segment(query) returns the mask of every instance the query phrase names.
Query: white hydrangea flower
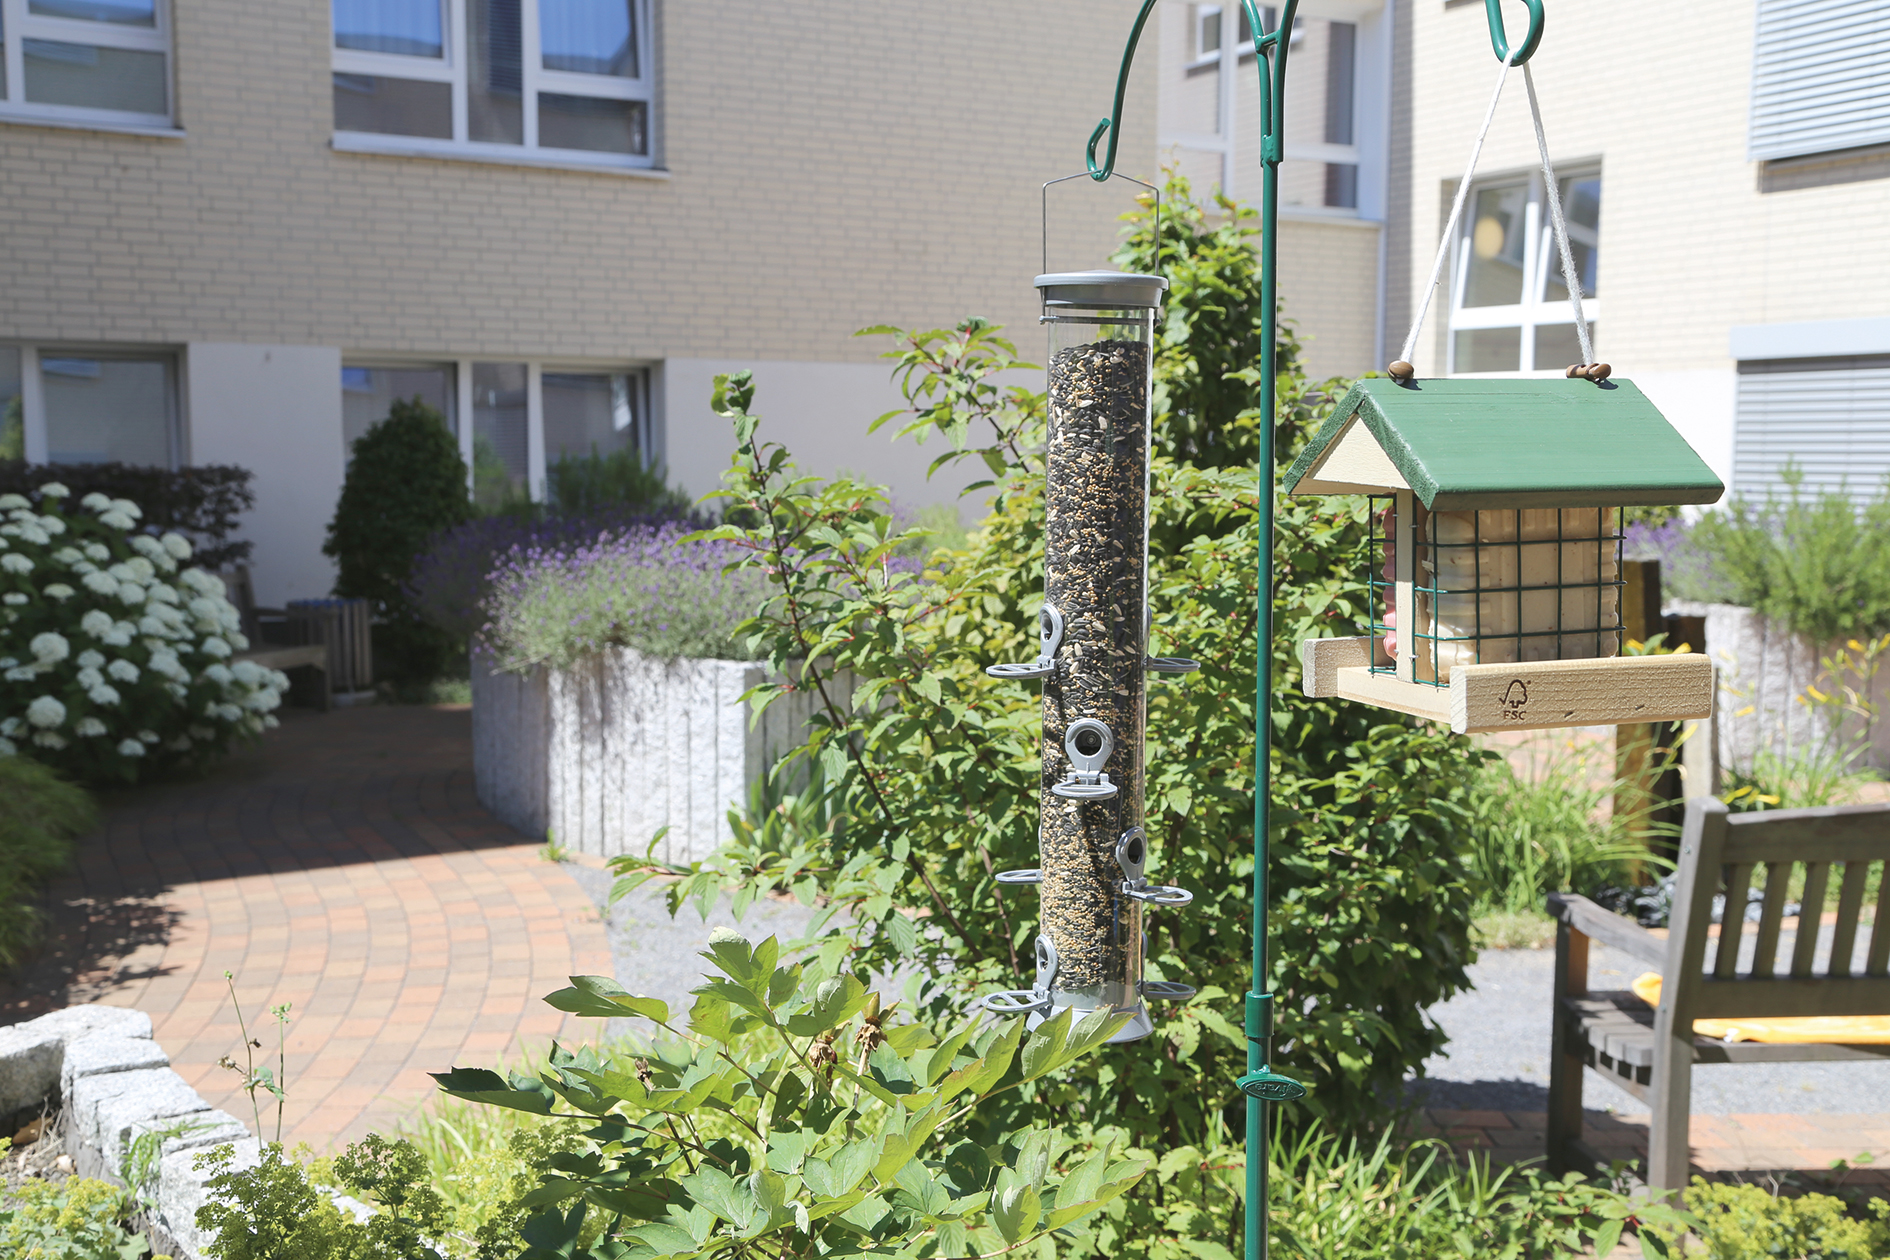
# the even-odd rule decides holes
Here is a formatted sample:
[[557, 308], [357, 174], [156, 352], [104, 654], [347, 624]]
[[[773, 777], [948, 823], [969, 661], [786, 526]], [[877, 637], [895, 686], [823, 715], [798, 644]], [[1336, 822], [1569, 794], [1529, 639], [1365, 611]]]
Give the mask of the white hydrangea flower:
[[67, 715], [66, 706], [54, 697], [42, 695], [29, 704], [26, 713], [27, 720], [35, 726], [43, 728], [53, 728], [63, 723]]
[[226, 702], [216, 705], [217, 715], [224, 721], [232, 723], [240, 721], [244, 715], [242, 709], [234, 704]]
[[75, 725], [75, 733], [81, 737], [96, 737], [108, 734], [108, 727], [101, 721], [95, 717], [87, 716], [79, 720]]
[[168, 633], [168, 628], [161, 619], [148, 613], [141, 617], [138, 623], [138, 629], [140, 634], [154, 641], [161, 641]]
[[135, 581], [126, 581], [118, 584], [117, 595], [121, 602], [130, 605], [135, 605], [143, 603], [145, 599], [145, 589], [141, 584]]
[[108, 707], [117, 705], [121, 701], [121, 696], [117, 689], [102, 682], [89, 688], [87, 695], [92, 702], [99, 705]]
[[167, 583], [161, 582], [155, 582], [148, 589], [147, 596], [149, 600], [169, 605], [175, 605], [180, 602], [178, 593], [174, 587]]
[[19, 529], [18, 536], [24, 541], [37, 545], [47, 545], [50, 541], [50, 534], [36, 523], [23, 523]]
[[235, 662], [229, 667], [229, 671], [240, 684], [252, 687], [262, 684], [267, 671], [253, 661], [244, 660]]
[[280, 693], [286, 693], [291, 685], [290, 680], [285, 672], [278, 670], [270, 670], [270, 676], [269, 685]]
[[100, 610], [94, 609], [85, 613], [81, 619], [80, 627], [83, 632], [94, 638], [101, 638], [113, 629], [114, 621], [109, 615]]
[[65, 637], [55, 632], [47, 631], [35, 636], [29, 644], [29, 649], [40, 662], [54, 663], [65, 659], [70, 653], [70, 644]]
[[0, 756], [15, 756], [18, 752], [18, 747], [12, 740], [0, 736]]
[[135, 556], [121, 563], [125, 573], [121, 575], [143, 583], [149, 583], [156, 577], [156, 571], [150, 560], [143, 556]]
[[219, 607], [217, 602], [206, 596], [198, 596], [190, 600], [185, 606], [191, 615], [200, 622], [215, 624], [219, 621]]
[[128, 531], [135, 527], [135, 520], [127, 514], [114, 510], [100, 514], [99, 519], [100, 523], [115, 529]]
[[166, 532], [160, 540], [164, 548], [171, 556], [180, 561], [190, 558], [193, 552], [192, 544], [184, 537], [174, 532]]
[[39, 494], [44, 498], [51, 498], [56, 499], [69, 497], [72, 491], [61, 483], [49, 482], [39, 487]]
[[191, 739], [199, 741], [212, 740], [217, 733], [211, 728], [193, 725], [186, 730]]
[[48, 535], [57, 536], [63, 534], [67, 529], [66, 523], [59, 517], [47, 515], [41, 517], [39, 521], [40, 526]]
[[29, 597], [23, 593], [11, 592], [4, 595], [4, 603], [11, 606], [25, 605], [29, 601]]
[[16, 716], [10, 716], [0, 721], [0, 735], [10, 737], [19, 733], [23, 725], [21, 719]]
[[226, 593], [226, 589], [221, 579], [201, 569], [194, 568], [185, 571], [179, 575], [179, 583], [200, 595], [213, 595], [221, 599]]
[[50, 598], [62, 602], [72, 597], [75, 593], [74, 588], [64, 583], [51, 583], [45, 589], [44, 593]]
[[20, 527], [16, 524], [8, 524], [6, 525], [0, 525], [0, 537], [18, 537], [20, 533]]
[[132, 500], [120, 498], [111, 501], [111, 510], [121, 512], [134, 518], [141, 518], [143, 513], [140, 507]]
[[86, 649], [75, 658], [75, 663], [83, 668], [102, 668], [106, 662], [106, 657], [94, 649]]
[[109, 560], [111, 556], [110, 548], [103, 544], [93, 541], [84, 544], [83, 549], [89, 559], [96, 562], [103, 562]]
[[[246, 651], [250, 646], [248, 638], [238, 630], [232, 628], [225, 637], [236, 652]], [[240, 617], [232, 619], [240, 625]]]
[[7, 681], [15, 682], [24, 681], [32, 681], [38, 677], [38, 670], [32, 666], [18, 666], [6, 669], [2, 676]]
[[82, 585], [97, 594], [108, 596], [116, 596], [120, 583], [107, 572], [97, 570], [83, 574]]
[[171, 751], [188, 751], [193, 744], [188, 735], [181, 734], [164, 743], [164, 749]]
[[132, 549], [142, 556], [149, 558], [164, 554], [162, 543], [156, 538], [147, 534], [137, 534], [128, 539], [128, 543]]
[[25, 556], [16, 552], [9, 552], [4, 555], [0, 555], [0, 568], [7, 572], [18, 574], [25, 574], [31, 572], [35, 566], [32, 560]]
[[221, 686], [229, 686], [233, 680], [234, 675], [231, 667], [218, 663], [214, 663], [203, 670], [202, 677]]
[[160, 737], [156, 732], [146, 729], [141, 729], [136, 736], [141, 742], [150, 745], [154, 745], [160, 742]]
[[253, 691], [245, 697], [243, 703], [244, 707], [256, 712], [266, 712], [280, 706], [280, 697], [271, 689], [264, 688]]
[[82, 507], [94, 512], [101, 512], [109, 509], [113, 501], [107, 496], [96, 491], [87, 494], [80, 501]]
[[59, 549], [52, 553], [54, 560], [63, 565], [70, 566], [84, 559], [84, 555], [77, 547], [67, 546]]
[[264, 717], [262, 724], [263, 729], [277, 729], [280, 725], [280, 720], [273, 715], [268, 715]]
[[230, 645], [222, 638], [212, 635], [205, 638], [198, 649], [207, 655], [218, 658], [227, 657], [233, 653]]
[[30, 510], [31, 504], [29, 500], [18, 494], [12, 493], [0, 494], [0, 510]]
[[130, 757], [140, 757], [145, 755], [145, 746], [136, 739], [124, 739], [117, 746], [117, 751], [121, 756]]
[[139, 677], [141, 672], [138, 666], [129, 660], [121, 658], [111, 662], [106, 668], [106, 672], [109, 677], [128, 683], [135, 682]]
[[135, 634], [136, 627], [126, 622], [120, 622], [115, 624], [112, 630], [101, 636], [101, 642], [108, 646], [125, 647], [130, 645]]
[[172, 695], [174, 699], [181, 701], [187, 697], [188, 689], [182, 683], [173, 681], [165, 684], [165, 690]]
[[75, 679], [79, 686], [87, 689], [100, 685], [104, 680], [104, 676], [98, 668], [85, 667], [78, 670]]
[[36, 734], [33, 738], [33, 744], [53, 750], [60, 750], [68, 746], [68, 742], [64, 737], [49, 731], [43, 731]]

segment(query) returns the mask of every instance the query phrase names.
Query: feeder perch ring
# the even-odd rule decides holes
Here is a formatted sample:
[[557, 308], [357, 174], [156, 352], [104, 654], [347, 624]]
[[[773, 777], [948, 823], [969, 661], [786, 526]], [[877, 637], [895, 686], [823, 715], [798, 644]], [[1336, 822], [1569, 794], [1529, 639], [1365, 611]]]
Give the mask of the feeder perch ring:
[[[1094, 718], [1081, 718], [1070, 724], [1064, 739], [1065, 752], [1078, 775], [1097, 775], [1112, 752], [1115, 744], [1114, 736], [1106, 724]], [[1082, 751], [1086, 736], [1092, 737], [1094, 746], [1090, 752]]]
[[1048, 994], [1030, 990], [1006, 990], [986, 995], [972, 1005], [999, 1015], [1024, 1015], [1048, 1010], [1051, 1002]]
[[1000, 664], [987, 667], [987, 674], [994, 677], [1022, 679], [1048, 677], [1055, 673], [1055, 655], [1064, 634], [1064, 620], [1054, 605], [1046, 603], [1040, 612], [1040, 654], [1034, 662]]
[[1145, 659], [1144, 668], [1147, 672], [1161, 674], [1184, 674], [1197, 671], [1200, 667], [1198, 662], [1192, 659], [1183, 657], [1156, 657], [1152, 656]]
[[988, 666], [985, 672], [994, 678], [1013, 679], [1024, 679], [1048, 677], [1055, 673], [1054, 663], [1038, 661], [1023, 663], [1004, 663]]
[[1140, 986], [1140, 994], [1147, 1000], [1182, 1001], [1193, 998], [1198, 993], [1195, 987], [1184, 983], [1163, 981], [1144, 981]]
[[1042, 879], [1041, 870], [1037, 868], [1000, 871], [995, 876], [996, 882], [1003, 885], [1033, 885], [1040, 884]]
[[1154, 906], [1183, 907], [1190, 905], [1195, 897], [1192, 892], [1178, 887], [1159, 885], [1139, 885], [1125, 881], [1122, 890], [1125, 896]]
[[1059, 797], [1082, 800], [1093, 799], [1108, 799], [1117, 795], [1118, 787], [1109, 780], [1107, 774], [1099, 774], [1097, 783], [1085, 783], [1074, 779], [1068, 780], [1052, 785], [1051, 792]]

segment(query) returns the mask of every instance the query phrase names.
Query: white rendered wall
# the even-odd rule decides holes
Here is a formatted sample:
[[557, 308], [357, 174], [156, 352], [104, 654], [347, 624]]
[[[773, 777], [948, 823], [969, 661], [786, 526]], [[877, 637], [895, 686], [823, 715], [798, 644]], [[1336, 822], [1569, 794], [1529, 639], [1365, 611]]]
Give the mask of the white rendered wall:
[[[669, 359], [660, 373], [662, 446], [670, 480], [697, 498], [716, 489], [735, 449], [732, 423], [710, 409], [714, 375], [752, 369], [756, 386], [753, 409], [761, 418], [758, 440], [786, 443], [802, 471], [826, 477], [843, 471], [889, 487], [900, 507], [957, 503], [962, 486], [989, 475], [981, 462], [942, 470], [928, 482], [925, 473], [930, 462], [949, 447], [935, 434], [923, 446], [894, 436], [900, 425], [894, 421], [869, 436], [866, 429], [879, 415], [906, 405], [886, 362], [859, 363], [691, 359]], [[1035, 353], [1036, 327], [1026, 327], [1017, 347], [1028, 358]], [[1032, 388], [1042, 388], [1041, 372], [1024, 374]]]
[[325, 596], [334, 585], [335, 567], [320, 551], [327, 524], [332, 517], [343, 478], [340, 351], [327, 347], [229, 343], [193, 343], [188, 346], [185, 369], [188, 463], [235, 464], [253, 471], [256, 508], [245, 517], [239, 535], [255, 542], [250, 564], [257, 603], [278, 607], [289, 599]]

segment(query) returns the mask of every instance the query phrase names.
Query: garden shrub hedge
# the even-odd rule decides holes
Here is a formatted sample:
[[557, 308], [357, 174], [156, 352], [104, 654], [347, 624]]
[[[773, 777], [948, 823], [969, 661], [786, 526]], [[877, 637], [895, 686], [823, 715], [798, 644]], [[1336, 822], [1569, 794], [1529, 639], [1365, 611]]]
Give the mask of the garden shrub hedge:
[[142, 529], [156, 534], [174, 530], [192, 542], [195, 563], [212, 571], [248, 561], [253, 543], [233, 538], [243, 515], [255, 506], [251, 471], [237, 466], [211, 465], [171, 469], [114, 463], [38, 465], [16, 460], [0, 460], [0, 493], [28, 495], [50, 480], [69, 487], [77, 500], [93, 493], [137, 503], [143, 511]]

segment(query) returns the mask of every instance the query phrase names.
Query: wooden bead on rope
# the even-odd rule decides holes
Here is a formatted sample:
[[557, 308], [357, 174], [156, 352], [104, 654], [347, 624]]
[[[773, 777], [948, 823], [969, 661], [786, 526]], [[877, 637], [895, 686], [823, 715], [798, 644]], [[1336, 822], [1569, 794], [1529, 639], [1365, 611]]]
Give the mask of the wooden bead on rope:
[[1598, 383], [1609, 378], [1612, 366], [1604, 362], [1585, 365], [1579, 364], [1571, 365], [1566, 369], [1565, 376], [1570, 379], [1582, 378]]
[[1406, 384], [1415, 379], [1415, 367], [1405, 360], [1395, 360], [1387, 366], [1387, 373], [1393, 380], [1400, 384]]

